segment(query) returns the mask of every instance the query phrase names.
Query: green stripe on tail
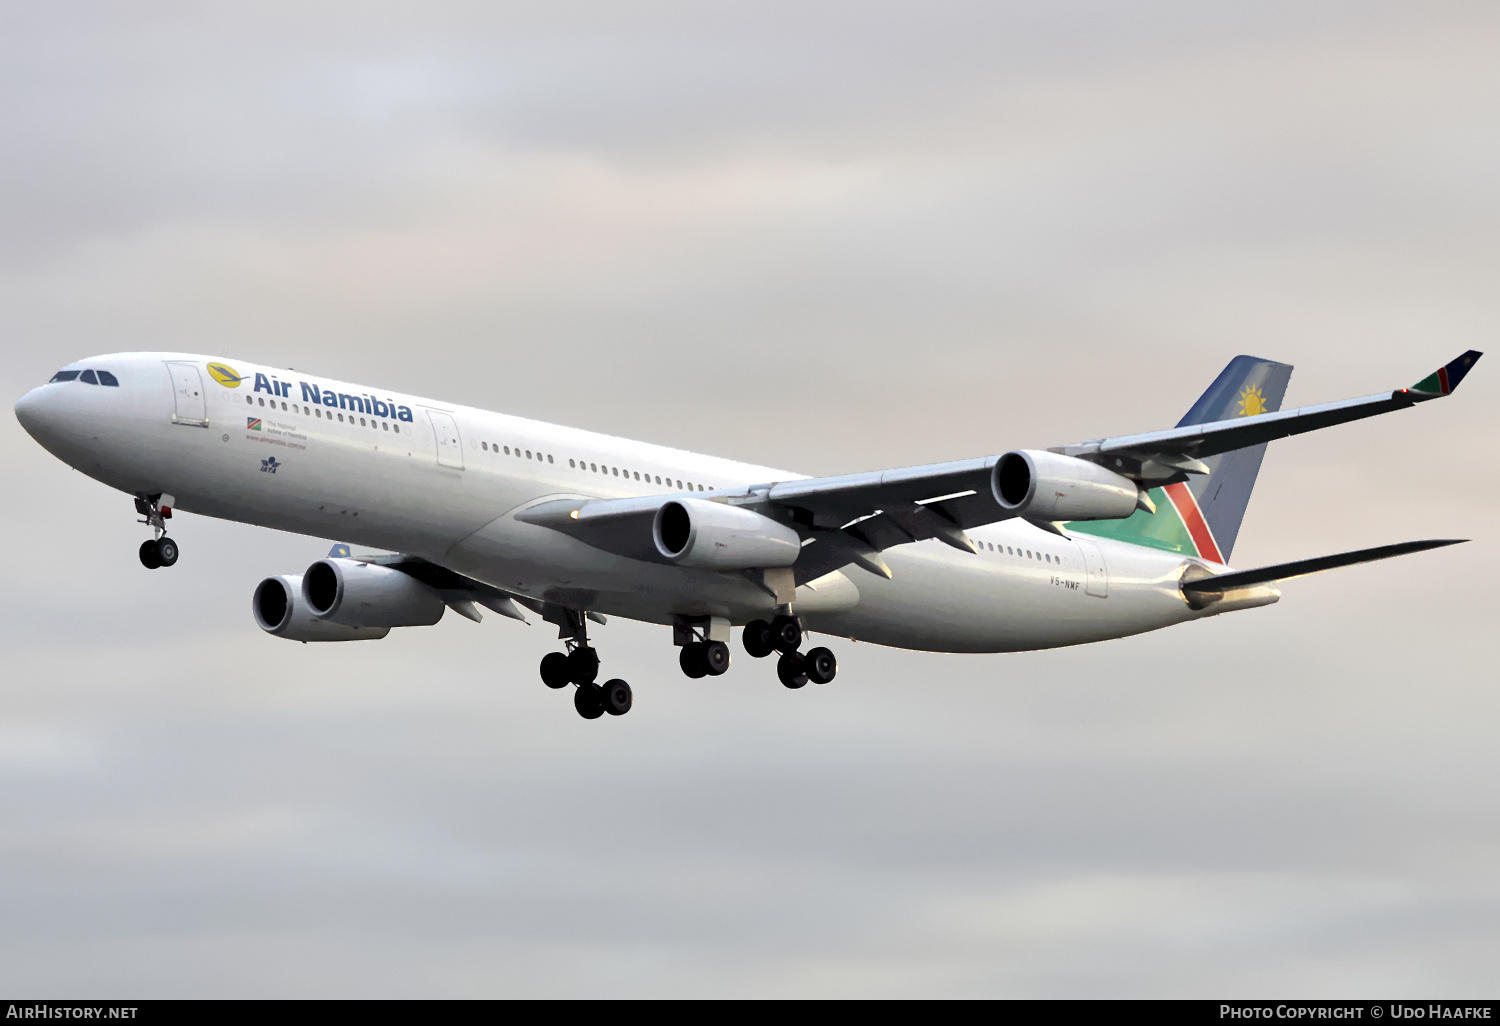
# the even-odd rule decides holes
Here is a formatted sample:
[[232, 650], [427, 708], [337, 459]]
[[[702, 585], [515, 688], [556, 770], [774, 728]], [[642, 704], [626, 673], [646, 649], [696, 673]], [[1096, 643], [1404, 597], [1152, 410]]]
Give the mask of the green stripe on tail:
[[1200, 555], [1180, 514], [1163, 489], [1154, 487], [1148, 494], [1158, 511], [1154, 514], [1139, 509], [1125, 520], [1086, 521], [1070, 522], [1065, 525], [1067, 531], [1097, 536], [1195, 557]]

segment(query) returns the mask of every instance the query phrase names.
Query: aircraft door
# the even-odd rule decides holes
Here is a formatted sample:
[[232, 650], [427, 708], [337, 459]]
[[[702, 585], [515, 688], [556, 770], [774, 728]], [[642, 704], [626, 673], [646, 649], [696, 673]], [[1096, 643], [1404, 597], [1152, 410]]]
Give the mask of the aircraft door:
[[207, 427], [206, 402], [200, 372], [195, 364], [171, 362], [167, 364], [172, 379], [174, 394], [174, 423], [203, 427]]
[[460, 470], [464, 469], [461, 438], [455, 421], [451, 414], [428, 410], [435, 434], [437, 446], [437, 462], [442, 466]]
[[1096, 541], [1074, 534], [1073, 539], [1081, 552], [1085, 565], [1087, 582], [1086, 590], [1089, 595], [1103, 598], [1108, 597], [1108, 575], [1106, 563], [1102, 552]]

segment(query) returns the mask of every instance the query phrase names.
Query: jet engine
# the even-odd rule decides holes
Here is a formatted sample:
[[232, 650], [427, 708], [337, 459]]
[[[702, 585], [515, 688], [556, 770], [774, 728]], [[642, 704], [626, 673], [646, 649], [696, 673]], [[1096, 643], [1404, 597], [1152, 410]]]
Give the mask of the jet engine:
[[687, 498], [668, 501], [657, 510], [652, 527], [653, 541], [661, 556], [679, 565], [723, 570], [790, 567], [798, 559], [802, 541], [796, 530], [752, 510], [711, 501]]
[[444, 602], [434, 590], [399, 570], [342, 558], [325, 558], [312, 564], [302, 577], [301, 590], [306, 605], [313, 615], [327, 622], [360, 628], [384, 628], [431, 625], [437, 623], [446, 609]]
[[383, 638], [389, 633], [389, 627], [352, 627], [315, 617], [302, 596], [303, 574], [268, 577], [260, 583], [253, 594], [252, 608], [256, 623], [267, 633], [290, 640], [306, 642], [372, 640]]
[[993, 467], [991, 482], [994, 497], [1001, 507], [1014, 515], [1050, 521], [1120, 519], [1129, 517], [1139, 507], [1142, 492], [1134, 481], [1088, 461], [1047, 451], [1017, 450], [1004, 454]]

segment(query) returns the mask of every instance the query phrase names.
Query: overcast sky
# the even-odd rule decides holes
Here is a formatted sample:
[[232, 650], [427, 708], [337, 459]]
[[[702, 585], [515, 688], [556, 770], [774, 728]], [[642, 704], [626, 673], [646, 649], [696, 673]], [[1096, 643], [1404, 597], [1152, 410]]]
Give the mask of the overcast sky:
[[[627, 718], [584, 723], [535, 673], [554, 631], [494, 617], [397, 631], [380, 643], [300, 646], [261, 635], [248, 612], [255, 582], [321, 557], [329, 543], [182, 515], [178, 567], [145, 572], [130, 500], [70, 470], [0, 419], [7, 552], [0, 615], [0, 991], [31, 996], [1486, 996], [1500, 986], [1500, 696], [1494, 660], [1499, 353], [1449, 401], [1272, 445], [1233, 558], [1245, 567], [1418, 537], [1473, 537], [1471, 544], [1286, 584], [1281, 604], [1083, 649], [1005, 656], [922, 655], [839, 641], [837, 683], [792, 693], [741, 652], [725, 678], [687, 681], [665, 629], [614, 621], [593, 634], [608, 671], [633, 682], [638, 706]], [[84, 355], [137, 348], [213, 352], [811, 473], [864, 471], [1171, 426], [1232, 356], [1244, 352], [1296, 364], [1287, 404], [1317, 403], [1410, 384], [1467, 348], [1490, 349], [1500, 304], [1500, 12], [1487, 3], [1266, 2], [324, 4], [0, 4], [0, 381], [12, 399]]]

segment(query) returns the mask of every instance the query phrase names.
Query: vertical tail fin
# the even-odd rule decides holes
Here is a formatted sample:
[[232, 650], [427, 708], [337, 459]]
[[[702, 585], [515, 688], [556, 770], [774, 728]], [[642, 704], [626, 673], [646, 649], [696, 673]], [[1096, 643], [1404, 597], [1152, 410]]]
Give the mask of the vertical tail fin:
[[[1151, 490], [1150, 496], [1157, 508], [1155, 515], [1141, 510], [1124, 521], [1069, 522], [1067, 529], [1222, 562], [1228, 562], [1266, 449], [1265, 443], [1207, 458], [1204, 462], [1212, 473], [1192, 476], [1188, 482]], [[1182, 427], [1278, 411], [1282, 402], [1293, 366], [1243, 355], [1232, 360], [1176, 426]]]

